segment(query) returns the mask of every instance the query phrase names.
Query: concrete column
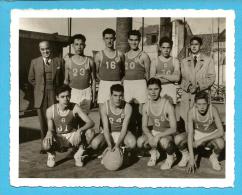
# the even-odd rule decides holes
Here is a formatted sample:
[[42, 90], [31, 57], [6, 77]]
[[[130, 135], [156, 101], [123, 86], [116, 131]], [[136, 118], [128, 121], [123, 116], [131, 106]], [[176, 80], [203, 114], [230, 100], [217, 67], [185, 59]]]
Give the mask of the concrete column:
[[164, 37], [165, 36], [171, 38], [172, 38], [172, 27], [171, 18], [167, 18], [164, 17], [160, 18], [160, 38]]
[[117, 18], [116, 25], [116, 49], [117, 49], [123, 52], [127, 52], [129, 50], [128, 39], [128, 33], [131, 29], [132, 31], [132, 18]]

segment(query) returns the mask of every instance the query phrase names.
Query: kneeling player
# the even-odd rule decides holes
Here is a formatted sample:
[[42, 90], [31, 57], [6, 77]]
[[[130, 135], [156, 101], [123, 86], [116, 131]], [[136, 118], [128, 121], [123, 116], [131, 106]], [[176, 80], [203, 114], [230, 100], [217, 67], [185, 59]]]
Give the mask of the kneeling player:
[[[151, 78], [147, 83], [148, 87], [148, 91], [150, 98], [143, 108], [142, 125], [144, 135], [143, 135], [138, 139], [137, 144], [139, 148], [147, 147], [149, 145], [151, 148], [150, 152], [151, 156], [150, 160], [148, 162], [147, 166], [155, 166], [156, 162], [160, 155], [158, 148], [158, 144], [167, 154], [166, 161], [159, 167], [163, 170], [170, 169], [174, 161], [175, 154], [174, 153], [175, 151], [173, 139], [173, 135], [176, 131], [176, 121], [174, 109], [168, 99], [160, 97], [161, 87], [161, 81], [155, 78]], [[153, 123], [153, 130], [150, 131], [148, 127], [148, 122], [150, 118]]]
[[128, 130], [128, 126], [132, 112], [132, 107], [127, 103], [123, 100], [124, 89], [122, 85], [118, 84], [116, 84], [111, 86], [110, 91], [111, 93], [110, 100], [107, 100], [106, 103], [102, 104], [100, 109], [101, 113], [101, 117], [103, 125], [104, 136], [107, 144], [110, 149], [120, 148], [123, 144], [129, 149], [134, 149], [136, 146], [136, 140], [133, 134], [129, 131]]
[[225, 143], [223, 136], [224, 134], [222, 123], [217, 110], [213, 105], [208, 103], [208, 94], [205, 92], [201, 92], [195, 95], [195, 104], [193, 108], [189, 110], [188, 117], [188, 147], [190, 155], [188, 170], [188, 172], [194, 172], [196, 167], [193, 148], [203, 147], [206, 149], [212, 149], [212, 153], [209, 158], [213, 169], [218, 171], [221, 170], [221, 166], [218, 160], [218, 157], [221, 151], [224, 149]]
[[[46, 113], [48, 125], [48, 131], [46, 136], [43, 141], [43, 145], [48, 154], [47, 165], [49, 167], [55, 167], [55, 152], [63, 148], [67, 148], [73, 146], [77, 148], [77, 151], [74, 156], [75, 161], [75, 165], [80, 167], [83, 166], [83, 159], [84, 147], [89, 144], [92, 140], [94, 136], [94, 130], [90, 129], [94, 126], [94, 122], [86, 115], [78, 105], [70, 102], [70, 97], [71, 89], [68, 85], [64, 85], [58, 88], [56, 92], [56, 96], [58, 103], [53, 105], [47, 109]], [[81, 127], [79, 129], [79, 123], [80, 119], [86, 123]]]

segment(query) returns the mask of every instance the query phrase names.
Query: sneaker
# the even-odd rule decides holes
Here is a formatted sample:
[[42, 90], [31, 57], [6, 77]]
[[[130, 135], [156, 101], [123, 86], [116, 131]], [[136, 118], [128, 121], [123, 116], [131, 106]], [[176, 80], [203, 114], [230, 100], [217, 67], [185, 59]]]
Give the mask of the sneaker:
[[218, 155], [213, 152], [210, 156], [209, 159], [210, 163], [211, 161], [212, 167], [213, 169], [217, 171], [220, 171], [221, 170], [221, 166], [218, 160]]
[[175, 159], [175, 157], [172, 153], [172, 155], [168, 155], [167, 153], [167, 157], [165, 161], [161, 166], [160, 169], [163, 170], [167, 170], [171, 168], [173, 163], [174, 163]]
[[47, 162], [47, 166], [51, 168], [55, 166], [55, 153], [48, 153]]
[[76, 153], [75, 153], [74, 157], [75, 161], [75, 165], [78, 167], [83, 167], [84, 163], [83, 162], [85, 156], [83, 156], [83, 154], [85, 150], [84, 151], [83, 147], [80, 147]]
[[181, 150], [182, 156], [182, 157], [179, 163], [178, 162], [178, 167], [186, 167], [187, 164], [189, 160], [190, 156], [189, 157], [189, 152], [187, 150], [183, 150], [182, 152]]
[[151, 150], [150, 152], [151, 156], [147, 164], [147, 166], [152, 167], [150, 166], [155, 166], [156, 165], [156, 161], [159, 159], [160, 155], [160, 153], [156, 150]]

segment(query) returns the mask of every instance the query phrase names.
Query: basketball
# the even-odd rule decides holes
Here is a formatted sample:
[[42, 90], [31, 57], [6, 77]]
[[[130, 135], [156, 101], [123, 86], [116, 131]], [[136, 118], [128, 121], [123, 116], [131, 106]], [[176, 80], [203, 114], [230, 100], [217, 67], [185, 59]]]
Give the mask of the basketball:
[[119, 169], [122, 166], [123, 162], [123, 154], [121, 150], [122, 149], [114, 149], [116, 150], [111, 151], [113, 150], [107, 150], [103, 157], [103, 164], [106, 169], [111, 171], [115, 171]]

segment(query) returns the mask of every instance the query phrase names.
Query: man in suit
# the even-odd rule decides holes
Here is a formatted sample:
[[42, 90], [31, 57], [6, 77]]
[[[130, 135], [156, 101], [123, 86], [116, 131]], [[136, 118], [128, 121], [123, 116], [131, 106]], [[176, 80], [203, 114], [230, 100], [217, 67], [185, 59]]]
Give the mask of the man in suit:
[[[64, 62], [62, 59], [52, 56], [52, 50], [49, 41], [40, 41], [39, 46], [41, 56], [32, 60], [31, 63], [28, 78], [29, 81], [34, 88], [34, 106], [37, 110], [38, 115], [40, 124], [41, 132], [41, 144], [47, 131], [46, 109], [55, 103], [55, 89], [59, 86], [63, 84], [64, 78]], [[40, 153], [45, 153], [41, 146]]]
[[185, 125], [186, 132], [178, 134], [175, 138], [175, 143], [181, 151], [182, 155], [182, 159], [178, 166], [184, 167], [187, 164], [189, 157], [186, 145], [188, 126], [188, 112], [194, 105], [194, 99], [196, 94], [201, 91], [205, 91], [209, 93], [211, 87], [215, 81], [216, 76], [215, 71], [215, 67], [214, 62], [212, 58], [204, 55], [200, 51], [202, 44], [202, 38], [195, 36], [190, 39], [190, 45], [191, 55], [181, 61], [181, 82], [182, 94], [181, 99], [180, 114], [184, 121]]

